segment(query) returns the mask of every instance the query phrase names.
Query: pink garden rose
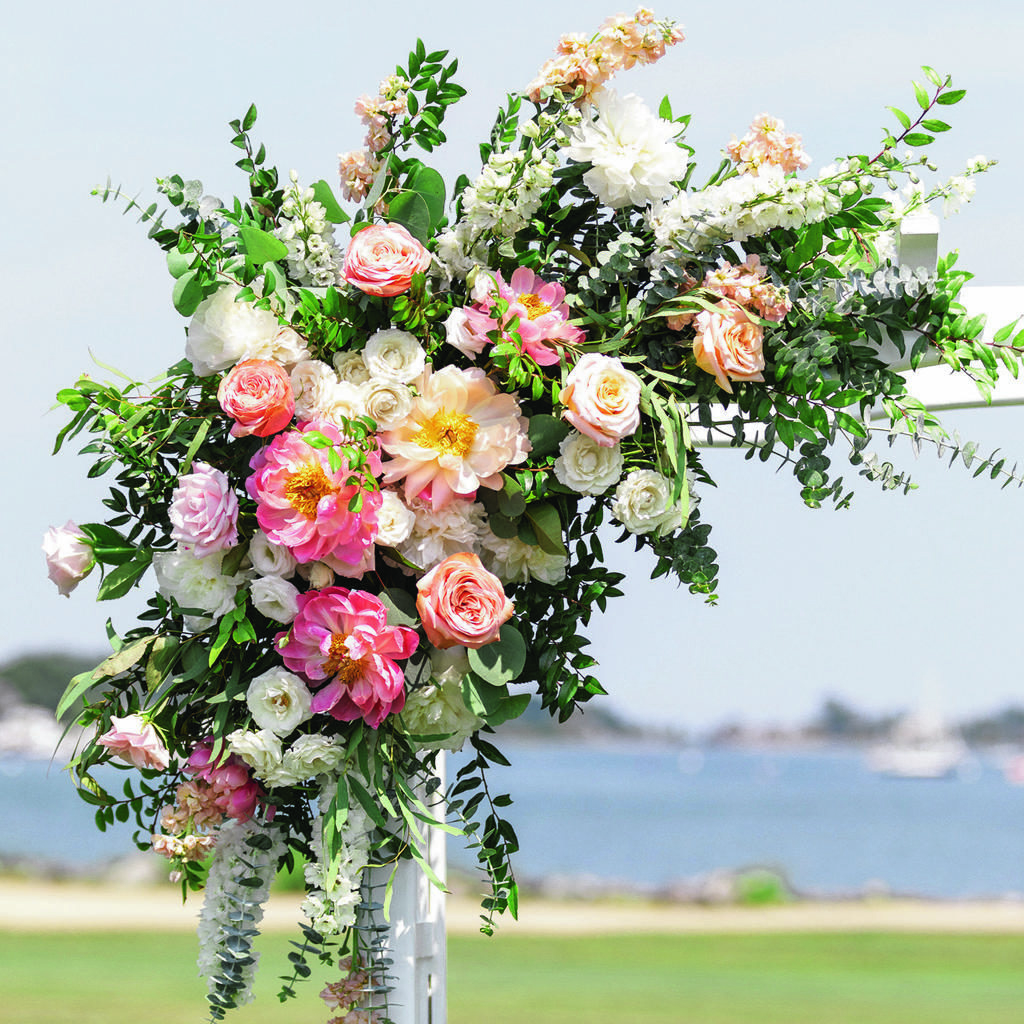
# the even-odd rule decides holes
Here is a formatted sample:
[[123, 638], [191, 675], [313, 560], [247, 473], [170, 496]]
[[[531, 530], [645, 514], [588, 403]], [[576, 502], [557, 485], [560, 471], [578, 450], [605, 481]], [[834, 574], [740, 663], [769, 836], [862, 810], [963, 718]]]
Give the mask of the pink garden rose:
[[289, 425], [294, 414], [295, 403], [289, 374], [280, 363], [265, 359], [250, 359], [237, 364], [221, 381], [218, 390], [218, 400], [224, 412], [236, 421], [231, 429], [232, 436], [239, 437], [251, 435], [262, 438], [278, 433]]
[[299, 610], [289, 631], [277, 634], [277, 649], [287, 667], [306, 676], [314, 687], [322, 687], [312, 698], [311, 710], [315, 713], [327, 713], [341, 721], [363, 720], [376, 729], [389, 714], [400, 712], [405, 705], [404, 672], [397, 662], [414, 654], [419, 639], [415, 631], [406, 627], [387, 626], [387, 609], [373, 594], [341, 587], [328, 587], [318, 591], [312, 590], [298, 596]]
[[497, 639], [502, 625], [509, 620], [514, 611], [514, 605], [506, 596], [501, 581], [484, 567], [476, 554], [462, 552], [448, 557], [419, 580], [416, 605], [429, 641], [435, 647], [443, 649], [458, 645], [479, 649]]
[[124, 717], [111, 716], [112, 727], [97, 739], [97, 743], [107, 748], [113, 756], [140, 769], [147, 768], [163, 771], [167, 768], [169, 761], [169, 754], [153, 725], [140, 714], [131, 714]]
[[178, 486], [174, 490], [168, 514], [172, 526], [171, 537], [197, 558], [203, 558], [209, 555], [235, 546], [237, 542], [238, 501], [227, 477], [224, 473], [204, 463], [193, 463], [192, 471], [179, 478]]
[[68, 597], [78, 584], [91, 570], [95, 561], [89, 538], [73, 521], [69, 520], [63, 527], [50, 527], [44, 536], [42, 547], [45, 555], [49, 578], [57, 587], [62, 596]]
[[346, 281], [368, 294], [379, 296], [393, 296], [409, 291], [413, 274], [426, 272], [432, 259], [427, 249], [402, 226], [397, 224], [371, 225], [358, 233], [352, 239], [346, 253], [342, 272]]
[[[252, 458], [250, 465], [254, 472], [246, 481], [246, 490], [257, 503], [257, 521], [271, 543], [285, 546], [300, 563], [326, 561], [345, 575], [360, 575], [372, 562], [377, 513], [382, 501], [379, 491], [363, 491], [361, 511], [350, 511], [349, 502], [359, 491], [358, 484], [347, 483], [352, 473], [343, 457], [337, 470], [331, 468], [328, 448], [315, 448], [303, 438], [308, 431], [318, 431], [341, 445], [344, 439], [337, 427], [330, 423], [313, 421], [278, 435]], [[379, 471], [379, 460], [375, 454], [370, 456], [371, 470]]]
[[763, 381], [764, 358], [762, 349], [763, 335], [761, 327], [752, 321], [745, 311], [734, 303], [724, 301], [718, 304], [718, 312], [702, 311], [696, 318], [696, 334], [693, 349], [697, 364], [703, 370], [714, 375], [719, 387], [732, 394], [731, 381]]
[[254, 813], [262, 793], [259, 786], [251, 777], [248, 766], [235, 753], [215, 761], [212, 754], [212, 747], [208, 742], [197, 745], [187, 762], [185, 770], [208, 785], [210, 793], [201, 795], [223, 814], [241, 822], [248, 821]]
[[575, 428], [604, 447], [610, 447], [636, 430], [639, 425], [639, 403], [642, 386], [639, 377], [623, 365], [619, 359], [596, 353], [587, 353], [581, 357], [567, 377], [560, 399], [566, 410], [563, 415]]

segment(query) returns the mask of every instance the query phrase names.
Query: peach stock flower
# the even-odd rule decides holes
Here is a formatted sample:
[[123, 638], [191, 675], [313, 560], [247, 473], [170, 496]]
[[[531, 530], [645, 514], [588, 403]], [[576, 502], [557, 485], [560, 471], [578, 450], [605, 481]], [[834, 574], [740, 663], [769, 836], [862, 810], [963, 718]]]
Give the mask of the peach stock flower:
[[761, 327], [752, 321], [746, 312], [735, 303], [724, 301], [718, 305], [718, 311], [703, 310], [696, 318], [696, 335], [693, 348], [697, 364], [701, 369], [715, 376], [719, 387], [729, 393], [733, 391], [730, 381], [763, 381], [764, 358], [762, 349], [763, 335]]
[[342, 272], [345, 280], [367, 294], [388, 297], [398, 295], [409, 290], [413, 274], [425, 272], [432, 260], [427, 249], [402, 226], [397, 224], [371, 225], [353, 236], [346, 254]]
[[237, 364], [222, 380], [218, 389], [218, 400], [223, 411], [235, 421], [230, 431], [233, 437], [253, 436], [268, 437], [286, 428], [294, 415], [295, 401], [288, 372], [277, 362], [264, 359], [250, 359]]
[[418, 594], [416, 604], [427, 638], [433, 646], [443, 649], [458, 645], [479, 649], [497, 639], [502, 625], [510, 619], [514, 611], [514, 604], [507, 598], [500, 580], [486, 569], [477, 555], [463, 552], [447, 557], [417, 582]]
[[559, 401], [566, 407], [563, 417], [579, 430], [602, 446], [609, 447], [635, 431], [639, 424], [639, 402], [642, 385], [636, 374], [625, 368], [619, 359], [596, 353], [586, 353], [577, 363], [568, 376]]

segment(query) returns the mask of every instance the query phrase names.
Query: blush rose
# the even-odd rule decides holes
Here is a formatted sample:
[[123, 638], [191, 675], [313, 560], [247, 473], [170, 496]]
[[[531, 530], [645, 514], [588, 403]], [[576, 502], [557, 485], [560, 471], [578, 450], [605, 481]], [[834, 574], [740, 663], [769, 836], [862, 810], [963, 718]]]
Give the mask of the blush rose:
[[111, 716], [112, 727], [97, 739], [98, 743], [108, 749], [113, 756], [138, 768], [148, 768], [162, 771], [167, 768], [169, 761], [169, 754], [153, 725], [139, 714], [131, 714], [124, 717]]
[[218, 390], [218, 400], [223, 411], [235, 421], [230, 433], [235, 437], [253, 436], [266, 437], [276, 434], [289, 425], [294, 414], [295, 402], [289, 374], [278, 362], [264, 359], [249, 359], [238, 364], [221, 380]]
[[581, 357], [567, 377], [560, 399], [566, 409], [562, 416], [584, 434], [605, 447], [611, 447], [624, 437], [633, 433], [639, 425], [639, 403], [642, 385], [636, 374], [626, 368], [619, 359], [596, 353], [587, 353]]
[[400, 224], [371, 225], [354, 236], [347, 250], [342, 271], [345, 280], [367, 294], [386, 297], [398, 295], [408, 291], [414, 274], [426, 272], [432, 259], [427, 249]]
[[470, 553], [458, 553], [446, 558], [418, 581], [417, 609], [429, 641], [435, 648], [444, 649], [457, 645], [473, 648], [480, 648], [496, 640], [502, 625], [510, 619], [514, 611], [514, 604], [507, 598], [500, 580], [483, 566], [478, 556]]
[[713, 375], [722, 390], [732, 394], [731, 381], [763, 381], [764, 358], [762, 346], [763, 332], [760, 326], [752, 321], [745, 311], [734, 303], [725, 301], [719, 304], [717, 312], [704, 310], [696, 317], [696, 334], [693, 349], [697, 364], [703, 370]]

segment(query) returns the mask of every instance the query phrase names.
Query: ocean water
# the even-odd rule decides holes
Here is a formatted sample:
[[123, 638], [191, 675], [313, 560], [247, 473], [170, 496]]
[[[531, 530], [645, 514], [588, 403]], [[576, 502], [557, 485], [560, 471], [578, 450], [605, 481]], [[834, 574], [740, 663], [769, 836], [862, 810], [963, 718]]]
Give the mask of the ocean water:
[[[731, 750], [683, 751], [648, 746], [606, 747], [502, 742], [512, 768], [495, 766], [488, 777], [492, 793], [510, 793], [514, 802], [504, 813], [514, 825], [522, 847], [514, 866], [521, 879], [556, 875], [593, 878], [657, 887], [713, 871], [763, 865], [782, 869], [799, 892], [844, 895], [880, 882], [894, 892], [950, 899], [1024, 892], [1024, 787], [1008, 785], [996, 763], [979, 760], [970, 772], [947, 780], [895, 780], [870, 774], [859, 751], [753, 752]], [[93, 827], [93, 814], [56, 765], [0, 759], [0, 856], [61, 860], [77, 864], [101, 861], [132, 851], [130, 826], [120, 825], [103, 835]], [[469, 868], [474, 861], [456, 837], [448, 845], [451, 863]], [[456, 754], [449, 759], [449, 779], [466, 758]]]

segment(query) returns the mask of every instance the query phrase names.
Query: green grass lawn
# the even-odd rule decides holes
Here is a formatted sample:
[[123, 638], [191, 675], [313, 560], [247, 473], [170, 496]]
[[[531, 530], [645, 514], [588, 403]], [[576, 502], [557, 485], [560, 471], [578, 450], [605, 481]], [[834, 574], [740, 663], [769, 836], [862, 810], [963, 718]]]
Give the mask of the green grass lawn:
[[[1005, 1024], [1024, 1022], [1024, 936], [885, 934], [787, 934], [558, 938], [500, 935], [494, 939], [456, 936], [449, 940], [449, 1017], [451, 1024], [634, 1024]], [[17, 1024], [183, 1024], [205, 1020], [204, 986], [195, 973], [195, 938], [188, 934], [0, 934], [0, 1019]], [[276, 999], [276, 976], [283, 973], [288, 936], [275, 935], [262, 938], [263, 957], [257, 1002], [228, 1017], [239, 1024], [303, 1024], [327, 1021], [329, 1014], [317, 995], [327, 974], [300, 987], [300, 998], [282, 1006]]]

